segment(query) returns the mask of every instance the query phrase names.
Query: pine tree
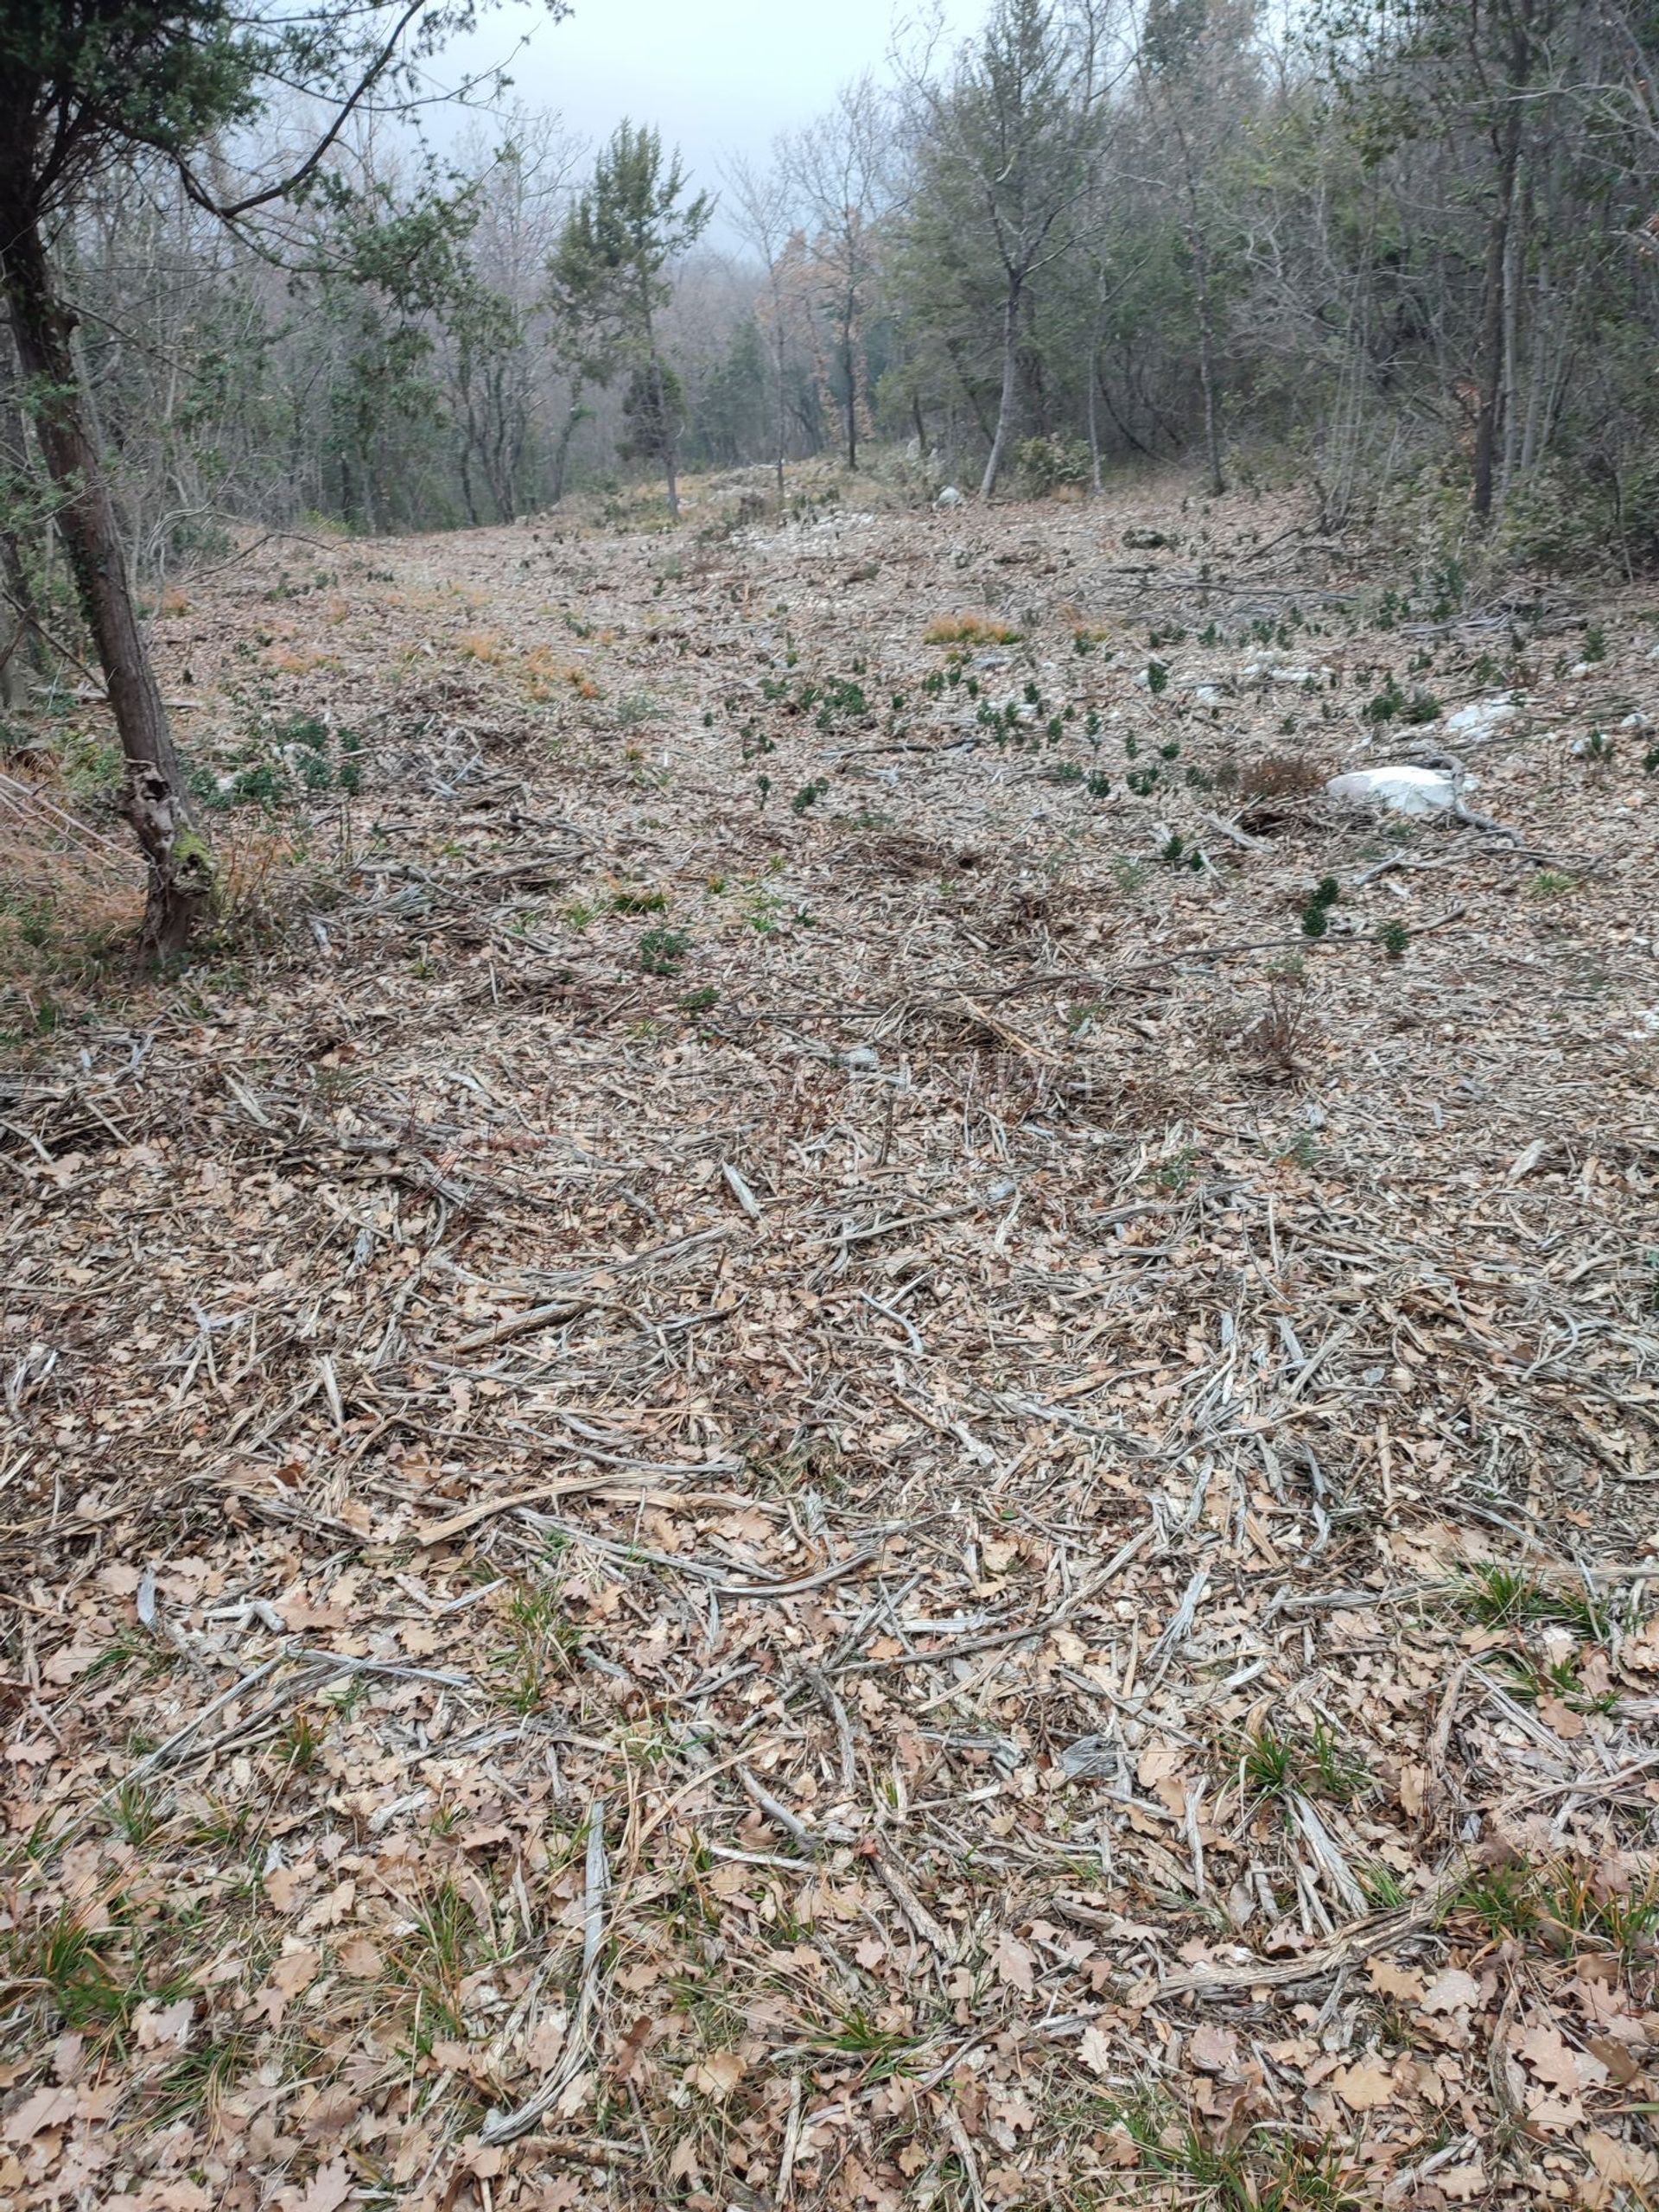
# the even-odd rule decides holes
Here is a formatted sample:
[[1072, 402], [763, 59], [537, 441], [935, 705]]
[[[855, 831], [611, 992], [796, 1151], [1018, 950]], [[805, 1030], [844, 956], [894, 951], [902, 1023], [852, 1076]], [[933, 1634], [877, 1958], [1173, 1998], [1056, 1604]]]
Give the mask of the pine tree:
[[665, 161], [659, 132], [623, 120], [596, 161], [593, 179], [571, 211], [553, 260], [552, 289], [569, 315], [610, 340], [619, 360], [629, 368], [633, 451], [657, 460], [664, 469], [671, 517], [679, 515], [677, 475], [683, 393], [662, 353], [657, 319], [671, 290], [664, 271], [702, 236], [713, 213], [714, 203], [706, 193], [683, 200], [687, 181], [677, 150]]

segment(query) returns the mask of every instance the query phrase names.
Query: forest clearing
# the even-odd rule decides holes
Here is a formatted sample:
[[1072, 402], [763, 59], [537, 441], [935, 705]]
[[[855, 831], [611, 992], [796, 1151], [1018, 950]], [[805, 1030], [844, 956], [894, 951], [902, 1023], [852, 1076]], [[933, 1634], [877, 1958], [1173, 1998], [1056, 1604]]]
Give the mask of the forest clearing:
[[[153, 645], [228, 886], [199, 957], [170, 978], [81, 968], [86, 934], [133, 927], [144, 896], [139, 855], [87, 813], [101, 725], [68, 696], [55, 743], [8, 765], [3, 1081], [6, 1683], [0, 2197], [124, 2212], [506, 2207], [1634, 2206], [1654, 2202], [1659, 1770], [1659, 627], [1649, 592], [1547, 581], [1484, 594], [1397, 587], [1363, 538], [1316, 532], [1300, 500], [1152, 474], [1085, 499], [916, 509], [819, 463], [798, 466], [786, 514], [760, 513], [766, 470], [687, 480], [679, 532], [626, 496], [443, 537], [260, 534], [162, 601]], [[1334, 776], [1400, 764], [1444, 779], [1428, 814], [1331, 797]]]

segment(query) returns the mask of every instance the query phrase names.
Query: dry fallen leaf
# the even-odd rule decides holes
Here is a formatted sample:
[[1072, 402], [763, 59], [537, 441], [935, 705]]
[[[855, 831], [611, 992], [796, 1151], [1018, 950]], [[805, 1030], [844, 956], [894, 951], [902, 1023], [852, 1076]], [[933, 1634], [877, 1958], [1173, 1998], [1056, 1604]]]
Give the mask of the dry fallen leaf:
[[362, 2100], [341, 2085], [334, 2085], [322, 2089], [302, 2110], [299, 2116], [303, 2133], [308, 2141], [320, 2144], [343, 2133], [363, 2112]]
[[1537, 1698], [1535, 1709], [1540, 1719], [1560, 1738], [1565, 1740], [1573, 1740], [1583, 1735], [1585, 1729], [1585, 1719], [1558, 1697], [1546, 1694]]
[[60, 2125], [73, 2118], [79, 2107], [76, 2091], [68, 2088], [43, 2088], [35, 2092], [9, 2116], [4, 2124], [5, 2140], [17, 2145], [27, 2144], [43, 2130]]
[[354, 1937], [341, 1944], [334, 1954], [337, 1966], [342, 1973], [355, 1980], [373, 1980], [383, 1971], [384, 1961], [381, 1953], [371, 1941], [363, 1937]]
[[1030, 1948], [1008, 1931], [999, 1932], [992, 1950], [992, 1958], [1000, 1982], [1026, 1996], [1033, 1994], [1034, 1955]]
[[1481, 1997], [1480, 1986], [1468, 1974], [1456, 1967], [1447, 1967], [1436, 1975], [1423, 1992], [1418, 2009], [1428, 2014], [1445, 2014], [1478, 2005]]
[[193, 1998], [186, 1998], [163, 2007], [157, 2007], [147, 2001], [138, 2007], [132, 2022], [138, 2048], [150, 2050], [165, 2045], [181, 2050], [188, 2042], [196, 2004]]
[[1572, 2092], [1605, 2082], [1608, 2071], [1600, 2060], [1591, 2054], [1574, 2051], [1554, 2027], [1540, 2023], [1529, 2028], [1518, 2039], [1515, 2046], [1524, 2064], [1541, 2082]]
[[1371, 1986], [1381, 1995], [1393, 1999], [1408, 2005], [1421, 2005], [1425, 1993], [1425, 1986], [1421, 1976], [1408, 1969], [1400, 1967], [1386, 1959], [1375, 1958], [1368, 1962], [1367, 1972]]
[[1659, 2182], [1659, 2152], [1618, 2139], [1599, 2128], [1591, 2127], [1581, 2139], [1582, 2146], [1599, 2175], [1616, 2187], [1648, 2190]]
[[1187, 2044], [1187, 2055], [1192, 2063], [1204, 2071], [1217, 2072], [1228, 2069], [1236, 2063], [1238, 2054], [1237, 2037], [1230, 2029], [1209, 2022], [1203, 2022], [1194, 2029]]
[[336, 2212], [352, 2194], [353, 2182], [344, 2159], [337, 2158], [319, 2168], [304, 2187], [283, 2190], [276, 2201], [283, 2212]]
[[289, 2002], [315, 1979], [320, 1965], [320, 1954], [308, 1947], [285, 1952], [270, 1969], [270, 1981]]
[[744, 2078], [747, 2071], [747, 2062], [734, 2050], [711, 2052], [690, 2069], [687, 2078], [691, 2087], [704, 2094], [721, 2100], [729, 2097]]
[[1397, 2091], [1393, 2072], [1376, 2061], [1364, 2060], [1340, 2069], [1331, 2077], [1332, 2088], [1352, 2110], [1364, 2112], [1392, 2102]]

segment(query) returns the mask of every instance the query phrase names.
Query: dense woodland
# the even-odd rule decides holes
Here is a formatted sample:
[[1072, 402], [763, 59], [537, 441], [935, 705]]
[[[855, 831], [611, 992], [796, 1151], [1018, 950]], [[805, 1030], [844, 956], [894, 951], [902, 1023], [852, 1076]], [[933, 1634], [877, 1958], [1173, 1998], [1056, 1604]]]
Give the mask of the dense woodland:
[[[762, 170], [735, 163], [718, 185], [718, 221], [649, 130], [625, 127], [609, 148], [582, 146], [553, 118], [491, 108], [441, 157], [404, 129], [352, 124], [304, 189], [257, 230], [219, 221], [162, 153], [130, 149], [56, 213], [51, 246], [81, 319], [79, 344], [142, 569], [168, 569], [220, 545], [234, 517], [289, 524], [308, 512], [368, 533], [491, 522], [639, 473], [906, 450], [937, 489], [1089, 487], [1122, 466], [1194, 454], [1217, 486], [1240, 470], [1304, 482], [1329, 527], [1393, 505], [1452, 556], [1471, 518], [1516, 559], [1640, 571], [1659, 556], [1654, 349], [1659, 336], [1659, 20], [1647, 6], [1572, 0], [1325, 0], [1287, 30], [1240, 0], [998, 0], [981, 35], [956, 52], [912, 45], [886, 78], [850, 84]], [[238, 129], [291, 139], [296, 118], [268, 109]], [[7, 442], [25, 480], [28, 442], [14, 401]]]

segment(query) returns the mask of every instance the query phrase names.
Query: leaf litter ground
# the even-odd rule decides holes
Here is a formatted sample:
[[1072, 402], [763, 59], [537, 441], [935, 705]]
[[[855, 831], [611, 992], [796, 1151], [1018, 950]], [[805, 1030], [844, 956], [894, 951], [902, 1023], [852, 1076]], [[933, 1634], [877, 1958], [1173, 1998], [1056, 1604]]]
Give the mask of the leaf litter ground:
[[[265, 543], [173, 602], [157, 628], [181, 719], [238, 807], [226, 842], [299, 918], [275, 947], [234, 941], [169, 988], [88, 999], [73, 1028], [18, 1057], [3, 1111], [8, 1651], [0, 2194], [29, 2208], [812, 2206], [1643, 2204], [1653, 2200], [1659, 1775], [1656, 852], [1650, 618], [1633, 599], [1413, 608], [1266, 498], [1189, 508], [1176, 493], [936, 517], [817, 505], [740, 527], [704, 485], [682, 540], [593, 520], [376, 545]], [[1334, 807], [1324, 776], [1388, 760], [1467, 770], [1461, 814], [1413, 822]]]

